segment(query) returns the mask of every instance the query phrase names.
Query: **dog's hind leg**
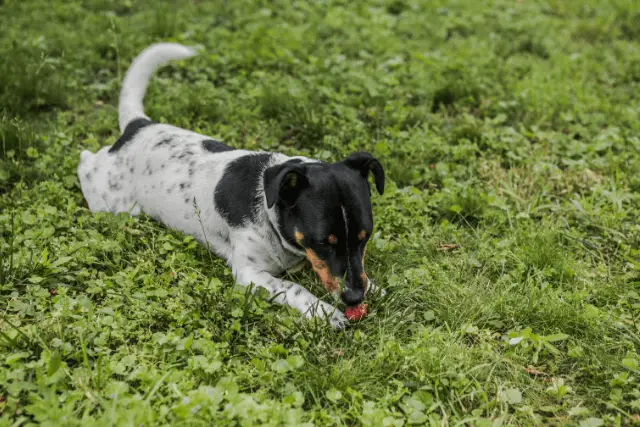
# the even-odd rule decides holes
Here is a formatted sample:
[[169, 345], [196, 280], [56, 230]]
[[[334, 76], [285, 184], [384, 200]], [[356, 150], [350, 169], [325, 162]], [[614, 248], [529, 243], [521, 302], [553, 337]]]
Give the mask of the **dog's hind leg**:
[[255, 267], [251, 266], [234, 269], [234, 274], [237, 283], [244, 286], [248, 286], [253, 283], [256, 286], [266, 289], [275, 302], [288, 305], [299, 311], [308, 318], [313, 317], [327, 318], [333, 327], [340, 328], [344, 326], [347, 322], [346, 316], [334, 307], [320, 300], [303, 287], [293, 282], [284, 280], [273, 276], [267, 272], [261, 271]]

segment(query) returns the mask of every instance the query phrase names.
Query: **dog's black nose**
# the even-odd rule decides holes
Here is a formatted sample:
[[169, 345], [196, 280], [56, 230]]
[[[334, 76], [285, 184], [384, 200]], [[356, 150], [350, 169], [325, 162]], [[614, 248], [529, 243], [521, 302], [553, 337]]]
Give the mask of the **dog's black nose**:
[[365, 293], [363, 288], [355, 289], [347, 288], [342, 292], [341, 297], [346, 306], [357, 306], [363, 301]]

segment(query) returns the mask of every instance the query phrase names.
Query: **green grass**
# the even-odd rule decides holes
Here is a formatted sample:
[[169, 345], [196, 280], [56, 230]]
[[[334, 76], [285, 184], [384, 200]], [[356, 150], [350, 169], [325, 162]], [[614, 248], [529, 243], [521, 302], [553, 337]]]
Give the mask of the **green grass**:
[[[302, 425], [540, 425], [627, 425], [640, 423], [640, 203], [640, 3], [632, 0], [537, 1], [531, 0], [375, 0], [370, 2], [50, 0], [4, 0], [0, 10], [0, 425]], [[80, 151], [111, 144], [118, 138], [116, 105], [121, 79], [134, 56], [150, 43], [170, 40], [204, 47], [201, 56], [164, 68], [154, 76], [145, 103], [150, 117], [220, 138], [235, 147], [280, 151], [334, 161], [356, 150], [368, 150], [381, 159], [389, 175], [385, 196], [373, 196], [376, 233], [368, 246], [367, 273], [388, 290], [388, 297], [370, 299], [370, 317], [342, 331], [301, 319], [297, 312], [235, 287], [228, 267], [191, 239], [140, 216], [89, 214], [75, 173]], [[292, 277], [321, 297], [321, 286], [309, 270]]]

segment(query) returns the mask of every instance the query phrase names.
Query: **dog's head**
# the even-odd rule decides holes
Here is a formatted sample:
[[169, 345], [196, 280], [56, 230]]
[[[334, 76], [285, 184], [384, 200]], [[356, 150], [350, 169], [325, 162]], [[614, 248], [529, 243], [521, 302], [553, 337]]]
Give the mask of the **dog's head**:
[[377, 193], [383, 194], [385, 180], [383, 167], [378, 160], [368, 153], [361, 152], [352, 154], [342, 161], [335, 163], [313, 162], [308, 163], [295, 159], [267, 168], [264, 173], [264, 188], [268, 208], [276, 207], [278, 215], [280, 232], [289, 243], [304, 250], [315, 271], [326, 288], [333, 293], [340, 291], [340, 284], [344, 279], [341, 297], [346, 306], [356, 306], [363, 300], [369, 280], [364, 269], [365, 249], [373, 229], [373, 220], [370, 198], [371, 194], [368, 179], [369, 173], [373, 173]]

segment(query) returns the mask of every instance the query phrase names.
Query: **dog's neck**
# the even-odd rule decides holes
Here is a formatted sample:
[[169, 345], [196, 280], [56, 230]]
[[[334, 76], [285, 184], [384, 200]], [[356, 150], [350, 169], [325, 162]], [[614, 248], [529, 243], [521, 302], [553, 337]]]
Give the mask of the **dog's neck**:
[[279, 219], [276, 205], [270, 209], [266, 208], [266, 200], [264, 204], [267, 218], [267, 221], [272, 231], [277, 237], [283, 247], [286, 251], [291, 253], [297, 256], [304, 257], [305, 255], [304, 250], [289, 243], [283, 235], [280, 229], [279, 223]]

